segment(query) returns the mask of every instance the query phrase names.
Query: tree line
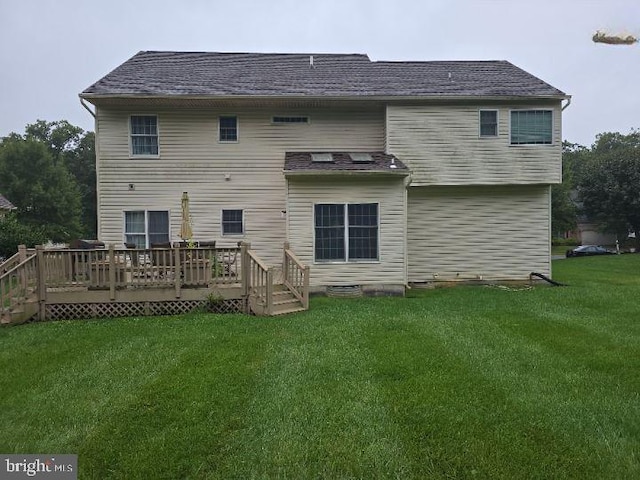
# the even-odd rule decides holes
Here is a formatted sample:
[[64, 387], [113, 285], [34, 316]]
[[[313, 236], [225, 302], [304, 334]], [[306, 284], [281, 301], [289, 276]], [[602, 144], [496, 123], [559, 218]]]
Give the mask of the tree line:
[[620, 241], [626, 240], [630, 232], [635, 234], [636, 247], [640, 245], [640, 131], [633, 130], [627, 135], [616, 132], [606, 132], [597, 135], [594, 143], [590, 148], [564, 141], [562, 158], [563, 170], [563, 183], [552, 187], [552, 226], [554, 234], [575, 229], [579, 216], [584, 216], [599, 227], [601, 231], [615, 234]]
[[74, 238], [95, 238], [97, 233], [95, 147], [94, 132], [88, 132], [63, 120], [50, 122], [40, 120], [26, 126], [24, 134], [12, 133], [0, 140], [0, 191], [17, 209], [0, 220], [0, 257], [12, 255], [21, 243], [31, 246], [49, 241], [66, 242]]

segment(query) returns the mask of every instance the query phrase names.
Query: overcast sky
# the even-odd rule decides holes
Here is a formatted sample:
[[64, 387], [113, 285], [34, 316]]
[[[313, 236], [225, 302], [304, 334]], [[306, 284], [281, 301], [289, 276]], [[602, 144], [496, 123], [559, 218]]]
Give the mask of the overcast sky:
[[595, 45], [590, 39], [596, 30], [621, 31], [640, 36], [640, 0], [479, 0], [383, 0], [202, 0], [108, 1], [52, 0], [0, 0], [0, 137], [14, 131], [22, 133], [26, 124], [42, 119], [50, 121], [64, 119], [87, 130], [93, 130], [92, 118], [79, 102], [77, 94], [140, 50], [318, 53], [367, 53], [372, 60], [508, 60], [574, 97], [563, 117], [563, 139], [589, 146], [597, 133], [608, 131], [627, 132], [640, 126], [640, 46]]

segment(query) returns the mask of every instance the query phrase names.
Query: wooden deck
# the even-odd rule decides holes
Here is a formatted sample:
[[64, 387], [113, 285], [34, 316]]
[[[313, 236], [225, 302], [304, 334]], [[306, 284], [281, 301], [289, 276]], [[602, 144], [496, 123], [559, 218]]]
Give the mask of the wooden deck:
[[[300, 262], [285, 243], [283, 251], [283, 266], [266, 266], [251, 249], [250, 244], [244, 243], [235, 248], [198, 247], [193, 248], [183, 247], [144, 249], [117, 249], [112, 245], [108, 249], [88, 250], [71, 249], [47, 250], [39, 246], [34, 250], [21, 249], [16, 255], [0, 266], [0, 322], [5, 323], [19, 323], [34, 318], [41, 320], [77, 318], [92, 318], [185, 313], [197, 309], [227, 313], [234, 312], [273, 315], [308, 309], [309, 269]], [[281, 272], [282, 283], [274, 281], [276, 271]]]

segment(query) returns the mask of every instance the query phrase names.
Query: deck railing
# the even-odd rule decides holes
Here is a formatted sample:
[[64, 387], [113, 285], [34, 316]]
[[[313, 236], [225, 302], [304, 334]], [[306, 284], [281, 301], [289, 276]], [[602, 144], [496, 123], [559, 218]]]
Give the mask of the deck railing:
[[4, 272], [0, 276], [0, 320], [4, 314], [12, 311], [21, 305], [32, 295], [37, 295], [38, 283], [38, 274], [37, 263], [35, 255], [31, 255], [20, 263], [16, 264], [10, 269], [3, 268]]
[[273, 270], [260, 260], [257, 256], [251, 249], [250, 243], [245, 243], [242, 246], [245, 263], [246, 292], [247, 300], [250, 304], [251, 310], [259, 314], [270, 315], [273, 309]]
[[92, 289], [112, 289], [134, 287], [205, 287], [214, 284], [227, 284], [241, 282], [241, 267], [240, 248], [184, 247], [141, 249], [117, 249], [110, 245], [109, 249], [89, 250], [72, 249], [58, 250], [39, 250], [38, 255], [42, 257], [44, 276], [47, 288], [62, 288], [85, 287]]
[[290, 244], [286, 241], [284, 245], [283, 268], [283, 283], [302, 304], [306, 310], [309, 306], [309, 285], [310, 267], [304, 265], [290, 249]]

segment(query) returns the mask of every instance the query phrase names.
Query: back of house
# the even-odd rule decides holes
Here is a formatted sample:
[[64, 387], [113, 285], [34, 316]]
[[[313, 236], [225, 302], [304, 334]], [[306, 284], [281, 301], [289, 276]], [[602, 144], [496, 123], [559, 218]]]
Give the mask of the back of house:
[[245, 241], [268, 263], [281, 263], [283, 241], [288, 241], [295, 254], [311, 268], [311, 289], [358, 285], [366, 291], [402, 293], [408, 283], [468, 280], [524, 280], [533, 270], [550, 276], [550, 186], [561, 181], [561, 113], [566, 94], [506, 61], [376, 62], [361, 54], [279, 54], [172, 52], [140, 52], [80, 94], [95, 106], [98, 189], [98, 227], [100, 240], [118, 245], [131, 242], [141, 247], [179, 240], [182, 192], [189, 192], [193, 240], [216, 240], [218, 247]]

